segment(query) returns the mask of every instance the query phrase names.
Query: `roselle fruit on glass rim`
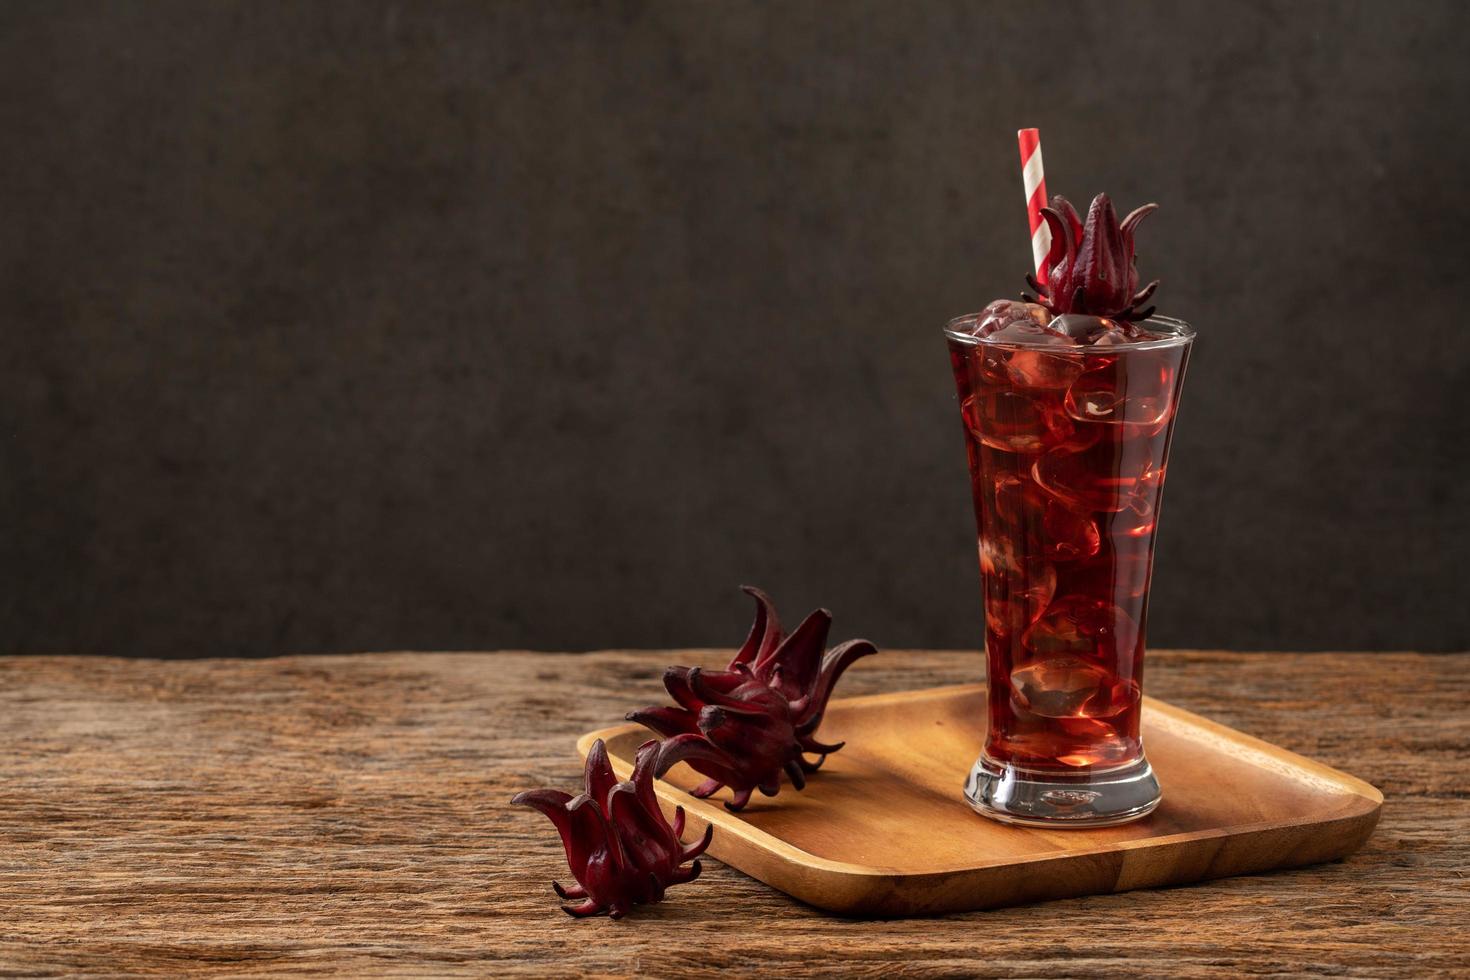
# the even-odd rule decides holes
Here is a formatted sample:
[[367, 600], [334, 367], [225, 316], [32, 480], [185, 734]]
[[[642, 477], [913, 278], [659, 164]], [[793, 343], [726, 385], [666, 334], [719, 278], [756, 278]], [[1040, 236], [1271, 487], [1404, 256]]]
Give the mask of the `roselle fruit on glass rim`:
[[981, 565], [989, 691], [988, 734], [979, 766], [1008, 767], [1066, 778], [1143, 764], [1140, 712], [1148, 586], [1169, 442], [1192, 335], [1186, 324], [1156, 316], [1148, 302], [1159, 282], [1140, 286], [1135, 264], [1135, 232], [1155, 205], [1140, 207], [1120, 222], [1107, 195], [1097, 195], [1084, 222], [1065, 199], [1054, 195], [1042, 215], [1052, 233], [1043, 282], [1027, 275], [1032, 291], [1020, 300], [996, 300], [978, 314], [953, 320], [946, 332], [966, 437]]
[[733, 797], [724, 804], [733, 813], [744, 808], [756, 790], [767, 796], [777, 795], [784, 775], [797, 790], [804, 788], [807, 776], [817, 771], [827, 756], [843, 745], [821, 743], [815, 736], [836, 682], [853, 662], [878, 651], [868, 640], [850, 640], [827, 651], [825, 646], [832, 618], [826, 609], [815, 610], [789, 635], [784, 635], [770, 597], [755, 587], [742, 587], [756, 601], [756, 617], [746, 640], [724, 671], [672, 666], [665, 671], [664, 685], [679, 706], [653, 706], [629, 713], [627, 717], [668, 738], [669, 749], [708, 779], [690, 792], [701, 799], [729, 786]]

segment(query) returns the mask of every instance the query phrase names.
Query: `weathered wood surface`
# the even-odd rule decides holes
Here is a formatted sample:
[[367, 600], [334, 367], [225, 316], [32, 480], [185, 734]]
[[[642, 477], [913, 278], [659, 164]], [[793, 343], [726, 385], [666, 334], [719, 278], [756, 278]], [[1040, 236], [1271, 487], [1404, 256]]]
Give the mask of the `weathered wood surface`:
[[[1470, 975], [1470, 655], [1153, 653], [1149, 693], [1365, 778], [1387, 795], [1382, 822], [1365, 848], [1342, 864], [934, 919], [857, 922], [828, 917], [715, 862], [701, 879], [624, 921], [568, 919], [557, 910], [548, 880], [566, 876], [558, 842], [541, 815], [506, 805], [519, 788], [577, 785], [576, 735], [617, 721], [626, 709], [660, 699], [659, 675], [665, 662], [715, 663], [715, 652], [408, 654], [171, 662], [78, 658], [0, 658], [0, 975], [158, 975], [200, 970], [234, 974], [527, 975], [752, 972], [857, 976], [929, 975]], [[839, 693], [858, 694], [970, 681], [983, 669], [974, 653], [888, 652], [850, 670]]]

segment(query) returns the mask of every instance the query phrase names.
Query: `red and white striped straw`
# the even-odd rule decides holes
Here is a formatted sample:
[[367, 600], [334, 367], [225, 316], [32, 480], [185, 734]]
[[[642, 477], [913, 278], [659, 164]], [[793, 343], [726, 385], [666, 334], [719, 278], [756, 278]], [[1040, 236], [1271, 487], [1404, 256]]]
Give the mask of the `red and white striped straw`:
[[1048, 204], [1048, 198], [1045, 188], [1042, 157], [1038, 128], [1020, 129], [1017, 134], [1019, 145], [1023, 179], [1037, 283], [1046, 284], [1045, 259], [1050, 248], [1051, 240], [1051, 230], [1042, 217], [1040, 209]]

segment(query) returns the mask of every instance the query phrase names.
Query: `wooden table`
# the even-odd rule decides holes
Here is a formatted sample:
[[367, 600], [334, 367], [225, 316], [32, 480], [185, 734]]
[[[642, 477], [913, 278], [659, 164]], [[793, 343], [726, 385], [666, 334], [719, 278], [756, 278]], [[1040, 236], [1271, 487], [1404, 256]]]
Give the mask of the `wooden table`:
[[[0, 658], [0, 974], [317, 973], [421, 975], [709, 974], [730, 969], [780, 975], [1111, 975], [1238, 976], [1243, 974], [1470, 975], [1470, 722], [1470, 655], [1151, 653], [1150, 693], [1366, 778], [1387, 795], [1381, 826], [1364, 850], [1344, 863], [1150, 892], [1136, 892], [934, 919], [860, 922], [827, 917], [715, 861], [700, 880], [624, 921], [568, 919], [557, 910], [549, 879], [567, 879], [558, 841], [541, 815], [506, 805], [514, 791], [543, 785], [571, 789], [580, 781], [574, 738], [660, 696], [664, 664], [719, 662], [714, 651], [580, 653], [400, 654], [170, 662], [89, 658]], [[974, 681], [982, 666], [973, 652], [888, 652], [862, 662], [844, 678], [839, 695]]]

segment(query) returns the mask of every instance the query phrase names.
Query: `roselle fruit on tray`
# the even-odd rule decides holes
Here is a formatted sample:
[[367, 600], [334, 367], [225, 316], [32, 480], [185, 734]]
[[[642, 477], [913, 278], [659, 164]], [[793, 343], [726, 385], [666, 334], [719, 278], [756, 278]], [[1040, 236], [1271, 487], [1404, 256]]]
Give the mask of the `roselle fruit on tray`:
[[837, 680], [853, 662], [878, 650], [867, 640], [852, 640], [826, 651], [831, 615], [825, 608], [814, 611], [788, 636], [784, 636], [771, 600], [761, 589], [742, 587], [756, 602], [756, 617], [748, 637], [724, 671], [672, 666], [664, 674], [664, 685], [679, 707], [650, 707], [629, 713], [627, 717], [668, 738], [665, 746], [707, 779], [691, 792], [702, 799], [728, 786], [734, 796], [724, 804], [732, 813], [743, 809], [756, 789], [767, 796], [777, 795], [784, 774], [798, 791], [804, 787], [807, 775], [818, 771], [826, 756], [843, 746], [819, 742], [816, 733]]
[[576, 886], [568, 889], [553, 881], [553, 888], [564, 901], [584, 900], [578, 904], [561, 906], [566, 913], [578, 918], [605, 913], [617, 920], [637, 905], [661, 902], [667, 886], [694, 881], [702, 870], [697, 858], [708, 847], [714, 830], [711, 825], [699, 841], [687, 846], [680, 843], [685, 821], [684, 808], [677, 807], [672, 825], [662, 816], [652, 782], [680, 759], [680, 746], [650, 740], [638, 748], [631, 780], [618, 783], [602, 740], [597, 740], [588, 755], [584, 772], [585, 792], [577, 797], [551, 788], [518, 793], [510, 802], [534, 808], [550, 818], [560, 835]]

